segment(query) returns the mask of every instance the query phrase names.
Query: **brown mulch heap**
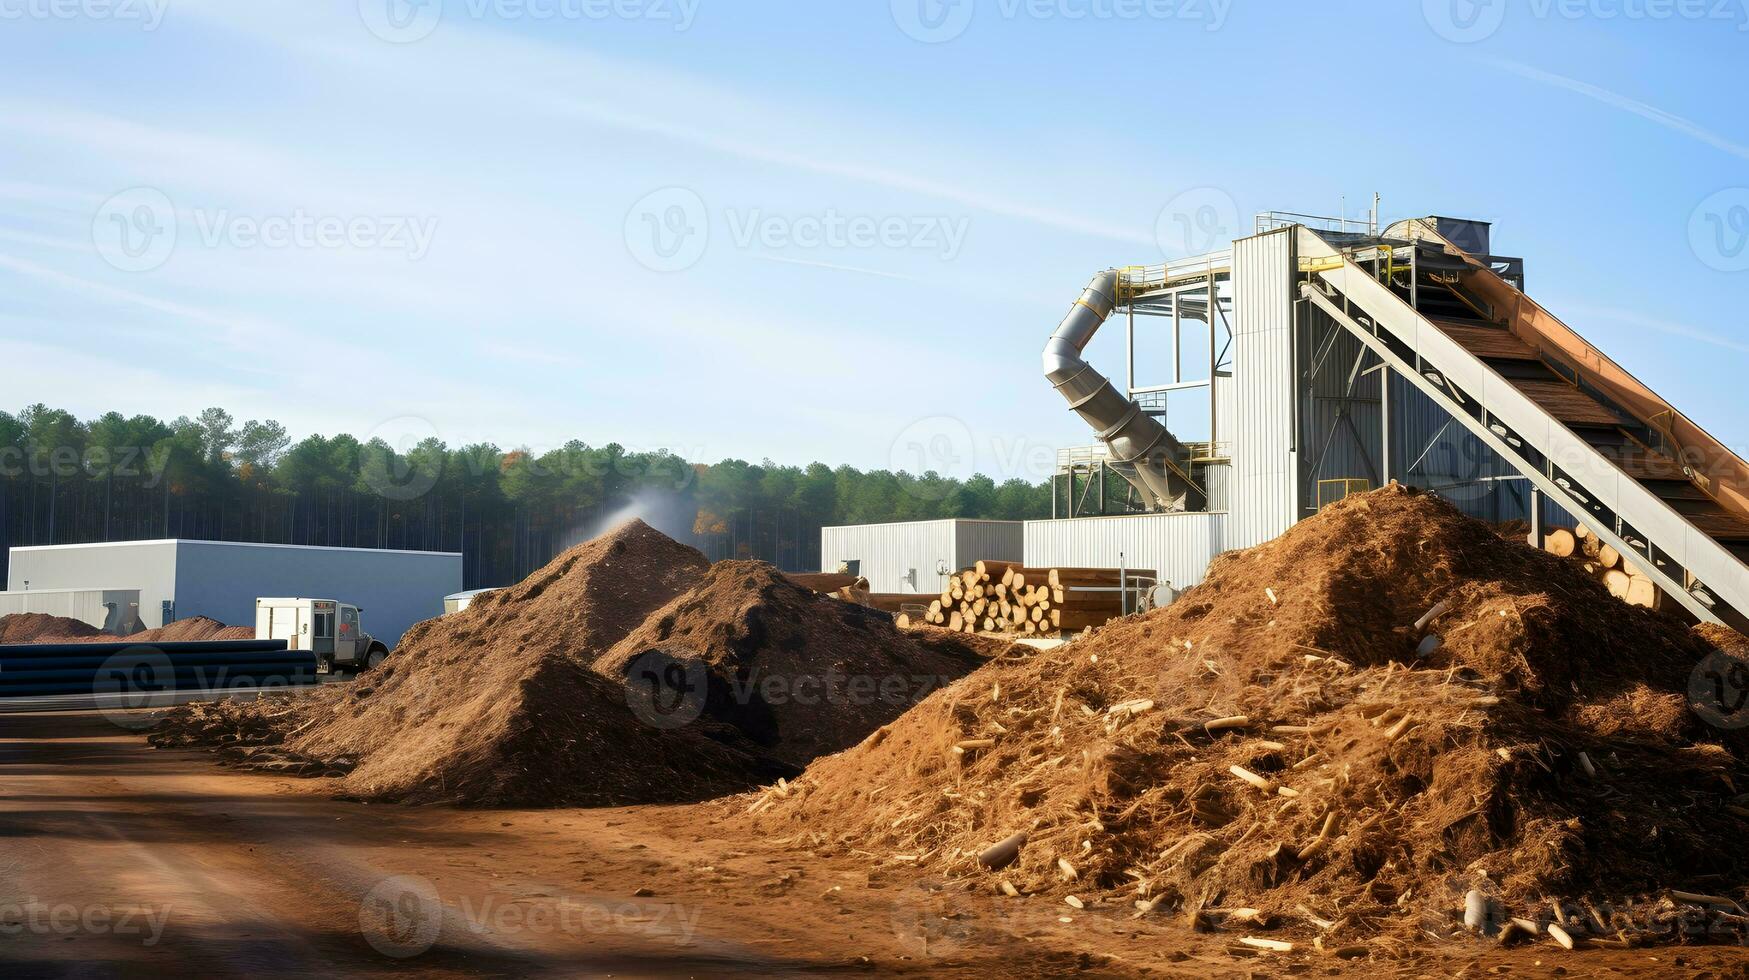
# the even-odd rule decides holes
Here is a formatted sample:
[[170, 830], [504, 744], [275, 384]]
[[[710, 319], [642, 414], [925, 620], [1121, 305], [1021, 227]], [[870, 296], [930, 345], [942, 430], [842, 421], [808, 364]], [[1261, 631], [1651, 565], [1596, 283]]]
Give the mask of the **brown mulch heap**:
[[[250, 737], [274, 759], [320, 770], [345, 770], [344, 789], [348, 796], [373, 800], [515, 806], [602, 805], [693, 800], [735, 791], [780, 772], [754, 756], [734, 732], [703, 725], [670, 732], [641, 722], [628, 706], [623, 687], [589, 670], [590, 661], [709, 568], [703, 556], [634, 520], [599, 538], [569, 550], [519, 584], [482, 597], [461, 612], [416, 624], [384, 664], [352, 684], [289, 700], [267, 701], [243, 710], [272, 718], [268, 732]], [[154, 740], [159, 744], [224, 745], [234, 721], [229, 710], [191, 707], [173, 710]]]
[[86, 638], [94, 638], [99, 641], [116, 639], [109, 634], [80, 620], [40, 613], [15, 613], [0, 616], [0, 644], [17, 644], [73, 642]]
[[249, 639], [255, 638], [252, 626], [230, 626], [204, 616], [197, 616], [175, 621], [163, 627], [145, 630], [123, 637], [112, 635], [79, 620], [42, 614], [26, 613], [0, 616], [0, 643], [82, 643], [127, 642], [141, 643]]
[[[1689, 687], [1734, 633], [1689, 629], [1677, 619], [1622, 604], [1571, 563], [1509, 541], [1435, 497], [1393, 486], [1338, 503], [1270, 544], [1217, 559], [1205, 582], [1168, 608], [1122, 620], [1054, 650], [989, 663], [843, 753], [816, 761], [799, 780], [768, 790], [748, 807], [752, 832], [976, 888], [1036, 896], [1061, 911], [1067, 898], [1125, 913], [1252, 931], [1282, 925], [1331, 947], [1461, 934], [1464, 897], [1472, 888], [1491, 900], [1491, 914], [1549, 922], [1555, 898], [1580, 942], [1669, 939], [1678, 924], [1742, 936], [1741, 909], [1699, 909], [1668, 889], [1746, 900], [1749, 853], [1734, 845], [1749, 829], [1749, 776], [1737, 714], [1713, 728], [1689, 709]], [[1012, 864], [980, 867], [979, 852], [1022, 831], [1026, 840]], [[1418, 658], [1416, 620], [1443, 601], [1450, 609], [1427, 627], [1444, 645]]]
[[[790, 581], [769, 564], [756, 561], [722, 561], [690, 589], [656, 612], [595, 662], [597, 672], [635, 687], [673, 675], [677, 693], [699, 684], [690, 710], [739, 730], [772, 759], [800, 768], [818, 756], [848, 748], [934, 691], [984, 663], [988, 647], [946, 632], [925, 633], [899, 630], [890, 614], [821, 594]], [[671, 697], [673, 704], [685, 704], [685, 697]]]

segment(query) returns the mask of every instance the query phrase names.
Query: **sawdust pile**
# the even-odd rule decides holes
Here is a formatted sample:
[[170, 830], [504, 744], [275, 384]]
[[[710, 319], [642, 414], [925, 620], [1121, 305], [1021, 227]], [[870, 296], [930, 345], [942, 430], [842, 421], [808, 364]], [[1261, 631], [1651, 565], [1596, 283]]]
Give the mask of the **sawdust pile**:
[[[1743, 934], [1742, 907], [1691, 908], [1697, 894], [1744, 902], [1749, 858], [1736, 844], [1749, 827], [1749, 773], [1742, 764], [1749, 660], [1728, 631], [1691, 631], [1677, 620], [1622, 604], [1570, 563], [1508, 541], [1434, 497], [1394, 487], [1342, 501], [1268, 545], [1218, 559], [1204, 583], [1167, 609], [1125, 619], [1053, 651], [989, 663], [843, 753], [816, 761], [800, 780], [769, 789], [747, 808], [752, 830], [806, 847], [868, 855], [877, 864], [1061, 905], [1065, 900], [1208, 926], [1297, 928], [1335, 947], [1460, 934], [1466, 894], [1478, 892], [1490, 932], [1515, 915], [1537, 929], [1557, 915], [1579, 942], [1632, 943], [1671, 938], [1687, 908], [1708, 929]], [[1025, 834], [1016, 854], [985, 850]], [[1447, 610], [1419, 630], [1412, 624], [1443, 602]], [[1708, 677], [1723, 697], [1704, 696]]]
[[0, 644], [18, 644], [74, 642], [88, 637], [99, 641], [116, 639], [109, 634], [80, 620], [40, 613], [15, 613], [0, 616]]
[[636, 520], [566, 552], [517, 585], [484, 596], [459, 613], [416, 624], [384, 664], [354, 683], [288, 702], [263, 702], [240, 710], [273, 718], [231, 746], [232, 709], [193, 708], [173, 712], [156, 738], [163, 745], [203, 744], [253, 749], [264, 763], [287, 764], [321, 772], [344, 771], [344, 795], [362, 799], [407, 802], [449, 802], [493, 806], [595, 805], [692, 800], [734, 791], [784, 771], [767, 766], [735, 733], [704, 724], [670, 732], [645, 724], [629, 709], [623, 687], [589, 670], [588, 663], [708, 569], [704, 556]]
[[175, 621], [163, 627], [144, 630], [125, 636], [118, 637], [76, 619], [36, 613], [0, 615], [0, 644], [23, 643], [83, 643], [124, 642], [141, 643], [249, 639], [254, 639], [253, 626], [231, 626], [204, 616], [197, 616]]
[[677, 722], [694, 714], [735, 728], [776, 761], [800, 768], [819, 756], [847, 748], [933, 692], [985, 662], [984, 647], [941, 631], [899, 631], [889, 613], [819, 594], [790, 581], [769, 564], [756, 561], [719, 561], [696, 585], [653, 614], [595, 663], [600, 674], [638, 689], [653, 682], [677, 712]]

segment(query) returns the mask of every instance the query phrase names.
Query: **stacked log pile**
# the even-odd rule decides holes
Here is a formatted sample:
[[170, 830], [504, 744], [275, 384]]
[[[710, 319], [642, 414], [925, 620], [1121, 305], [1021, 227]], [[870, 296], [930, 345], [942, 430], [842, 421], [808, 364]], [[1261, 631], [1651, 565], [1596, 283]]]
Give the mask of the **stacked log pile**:
[[[1662, 608], [1664, 597], [1662, 592], [1642, 567], [1599, 538], [1592, 530], [1582, 524], [1575, 528], [1555, 527], [1544, 533], [1540, 546], [1551, 554], [1577, 562], [1591, 575], [1605, 585], [1614, 596], [1632, 605], [1650, 609]], [[1532, 547], [1540, 543], [1532, 540]]]
[[940, 594], [929, 598], [921, 612], [900, 612], [900, 627], [927, 624], [967, 633], [980, 632], [1020, 635], [1055, 635], [1062, 632], [1076, 632], [1103, 624], [1123, 614], [1124, 604], [1119, 582], [1154, 579], [1152, 571], [1093, 568], [1028, 568], [1018, 562], [985, 560], [952, 576]]

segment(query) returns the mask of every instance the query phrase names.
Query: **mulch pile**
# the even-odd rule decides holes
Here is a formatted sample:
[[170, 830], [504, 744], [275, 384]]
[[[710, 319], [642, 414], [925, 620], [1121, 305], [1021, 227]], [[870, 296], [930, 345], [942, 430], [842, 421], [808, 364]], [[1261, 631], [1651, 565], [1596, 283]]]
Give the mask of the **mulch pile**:
[[740, 731], [772, 759], [800, 768], [819, 756], [846, 749], [932, 692], [968, 673], [986, 660], [979, 646], [939, 630], [920, 635], [897, 629], [891, 614], [821, 594], [790, 581], [769, 564], [756, 561], [722, 561], [695, 585], [655, 613], [595, 662], [600, 674], [634, 686], [679, 677], [674, 693], [692, 697], [671, 697], [671, 703]]
[[0, 644], [22, 644], [75, 642], [89, 637], [97, 641], [113, 640], [117, 638], [80, 620], [40, 613], [15, 613], [0, 616]]
[[[727, 562], [712, 568], [702, 555], [637, 520], [563, 554], [519, 584], [481, 597], [462, 612], [417, 624], [383, 665], [353, 683], [297, 697], [249, 704], [194, 705], [173, 710], [154, 737], [156, 745], [217, 747], [227, 760], [307, 775], [342, 775], [344, 796], [370, 800], [498, 806], [610, 805], [692, 801], [731, 794], [798, 772], [814, 756], [853, 744], [934, 688], [982, 663], [976, 645], [901, 633], [886, 614], [812, 593], [759, 562]], [[926, 689], [838, 699], [753, 696], [737, 711], [703, 695], [706, 675], [715, 686], [776, 677], [782, 683], [850, 674], [926, 676]], [[685, 651], [681, 656], [626, 680], [627, 666], [649, 649]], [[698, 685], [684, 672], [696, 664]]]
[[[1749, 829], [1749, 768], [1745, 767], [1749, 651], [1739, 636], [1624, 605], [1570, 563], [1504, 539], [1435, 497], [1394, 486], [1337, 503], [1270, 544], [1218, 558], [1204, 583], [1167, 608], [1123, 619], [1054, 650], [994, 660], [843, 753], [815, 761], [800, 778], [738, 803], [755, 834], [1029, 900], [1072, 916], [1071, 904], [1249, 932], [1287, 926], [1283, 937], [1355, 954], [1399, 942], [1462, 935], [1466, 897], [1486, 913], [1480, 931], [1528, 938], [1551, 922], [1581, 943], [1622, 944], [1745, 933], [1749, 854], [1735, 845]], [[1443, 603], [1423, 630], [1413, 624]]]
[[38, 613], [0, 615], [0, 644], [31, 643], [129, 642], [146, 644], [161, 642], [254, 639], [254, 629], [250, 626], [230, 626], [204, 616], [197, 616], [175, 621], [163, 627], [145, 630], [122, 637], [109, 634], [80, 620]]
[[[636, 520], [569, 550], [518, 584], [481, 597], [462, 612], [415, 624], [386, 662], [356, 682], [295, 699], [236, 706], [192, 706], [172, 711], [154, 741], [164, 745], [201, 744], [260, 751], [264, 761], [320, 772], [344, 771], [344, 795], [371, 800], [517, 806], [584, 805], [696, 799], [744, 788], [754, 773], [771, 774], [750, 753], [697, 732], [665, 733], [638, 722], [619, 687], [589, 670], [588, 662], [709, 568], [702, 555]], [[272, 717], [272, 725], [234, 737], [236, 714]]]

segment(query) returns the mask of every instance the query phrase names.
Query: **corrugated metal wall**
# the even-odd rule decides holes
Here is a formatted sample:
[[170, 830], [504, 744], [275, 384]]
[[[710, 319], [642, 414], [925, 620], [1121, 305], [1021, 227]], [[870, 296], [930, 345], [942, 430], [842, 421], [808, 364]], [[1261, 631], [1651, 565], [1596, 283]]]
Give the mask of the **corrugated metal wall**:
[[1298, 373], [1310, 378], [1300, 393], [1301, 457], [1306, 470], [1301, 490], [1301, 517], [1312, 515], [1319, 504], [1320, 481], [1363, 480], [1372, 488], [1382, 486], [1383, 372], [1364, 373], [1380, 363], [1356, 337], [1318, 308], [1302, 303], [1298, 335], [1298, 357], [1303, 369]]
[[[1390, 383], [1391, 475], [1402, 483], [1435, 491], [1472, 517], [1497, 522], [1529, 519], [1529, 482], [1517, 477], [1517, 471], [1409, 380], [1393, 372]], [[1544, 497], [1543, 524], [1573, 526], [1572, 516]]]
[[961, 520], [955, 522], [957, 567], [965, 567], [981, 560], [1019, 561], [1023, 559], [1025, 522], [1013, 521]]
[[1028, 566], [1117, 567], [1121, 564], [1132, 569], [1151, 569], [1180, 588], [1200, 583], [1212, 558], [1231, 547], [1227, 537], [1230, 515], [1209, 513], [1110, 516], [1025, 522], [1025, 561]]
[[843, 561], [858, 561], [860, 574], [869, 580], [872, 591], [919, 593], [939, 591], [945, 578], [937, 569], [953, 572], [980, 559], [1022, 560], [1024, 524], [1012, 521], [968, 521], [948, 520], [823, 527], [821, 531], [821, 570], [835, 571]]
[[1232, 482], [1229, 491], [1230, 524], [1225, 542], [1228, 547], [1251, 547], [1281, 535], [1295, 520], [1298, 475], [1293, 430], [1294, 381], [1292, 284], [1295, 270], [1292, 229], [1236, 240], [1233, 246], [1233, 281], [1235, 290], [1234, 371], [1235, 384]]
[[19, 613], [35, 613], [74, 619], [99, 629], [114, 628], [125, 631], [128, 624], [140, 625], [134, 621], [138, 614], [139, 594], [137, 590], [33, 590], [29, 591], [0, 593], [0, 615]]

